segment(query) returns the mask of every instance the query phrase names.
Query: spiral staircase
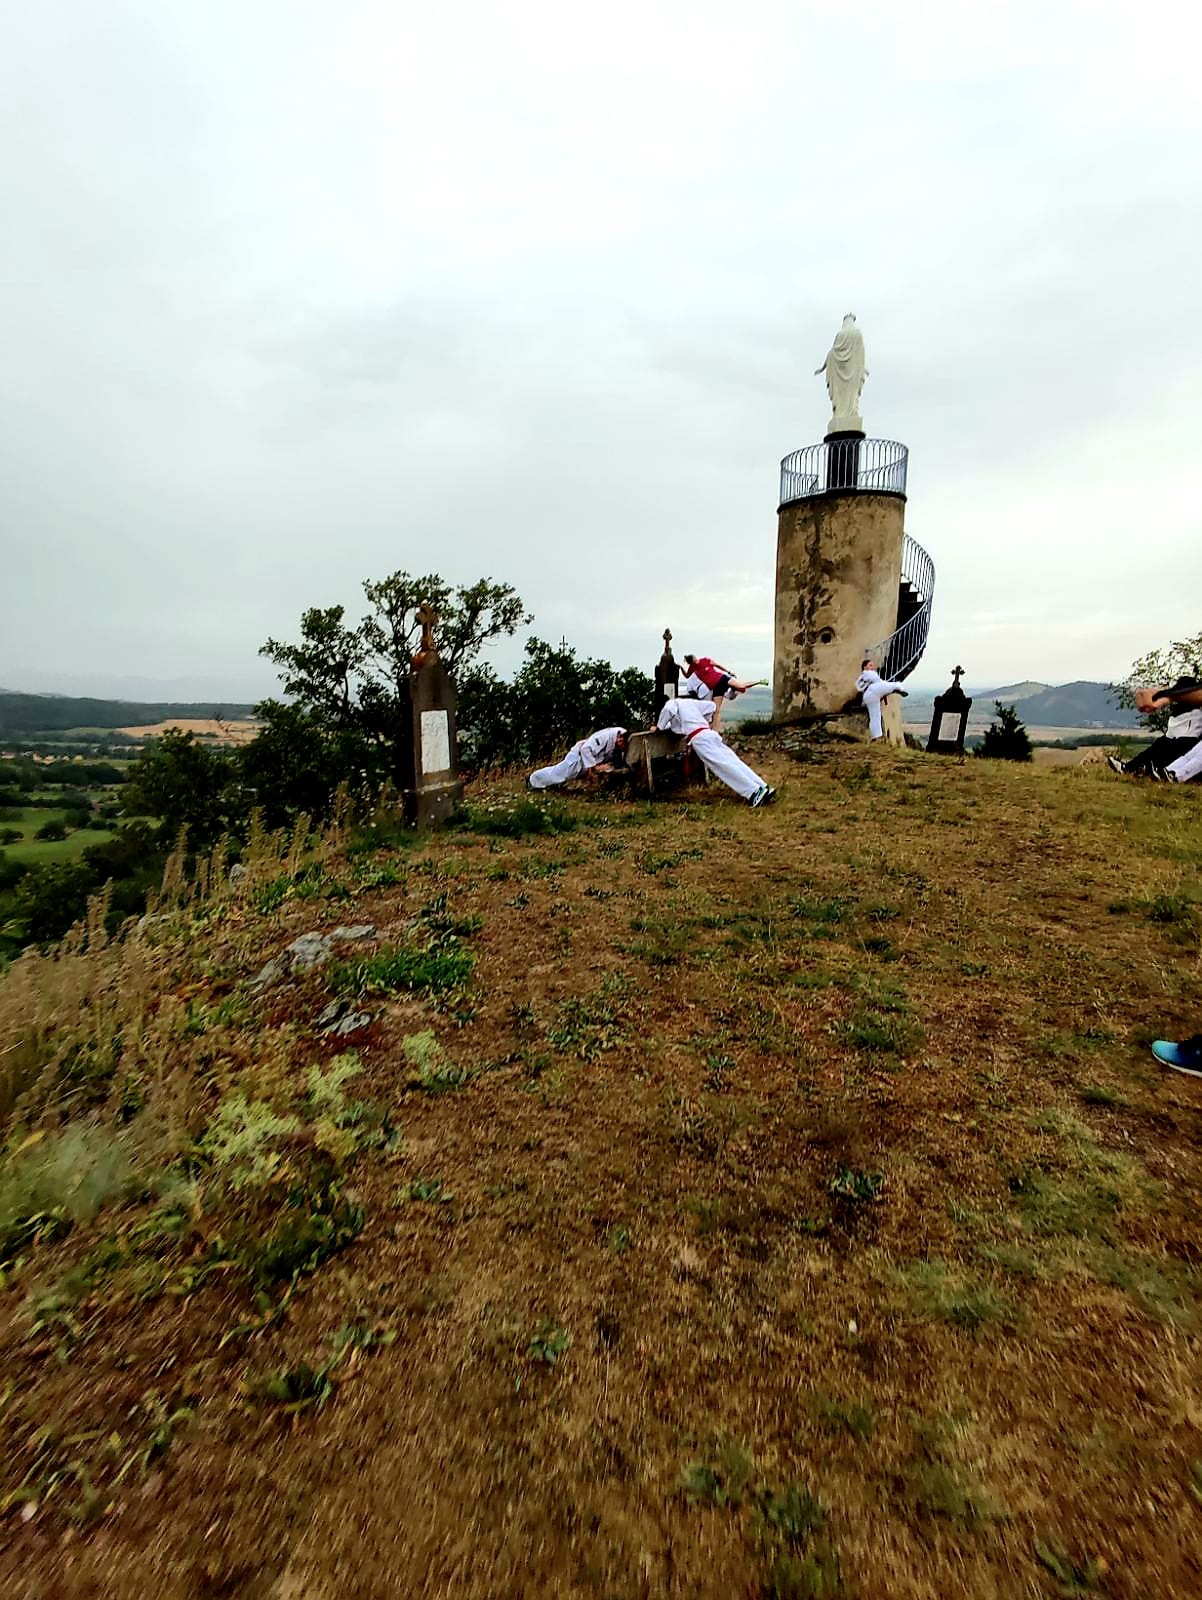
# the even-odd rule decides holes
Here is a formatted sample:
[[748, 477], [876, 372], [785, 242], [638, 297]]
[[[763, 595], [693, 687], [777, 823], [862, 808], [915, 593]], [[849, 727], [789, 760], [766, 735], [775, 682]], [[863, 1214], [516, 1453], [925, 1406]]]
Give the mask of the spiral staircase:
[[902, 564], [895, 631], [869, 652], [877, 662], [882, 677], [894, 681], [904, 681], [919, 663], [925, 650], [930, 629], [935, 573], [933, 561], [927, 551], [907, 533], [903, 541]]

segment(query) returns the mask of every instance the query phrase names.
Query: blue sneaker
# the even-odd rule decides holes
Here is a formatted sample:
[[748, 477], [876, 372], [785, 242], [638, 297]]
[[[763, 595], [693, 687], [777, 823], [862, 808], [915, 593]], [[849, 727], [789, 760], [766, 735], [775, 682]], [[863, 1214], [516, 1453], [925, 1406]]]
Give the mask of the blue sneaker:
[[1153, 1054], [1158, 1061], [1174, 1070], [1190, 1076], [1202, 1078], [1202, 1033], [1180, 1042], [1157, 1040], [1151, 1046]]

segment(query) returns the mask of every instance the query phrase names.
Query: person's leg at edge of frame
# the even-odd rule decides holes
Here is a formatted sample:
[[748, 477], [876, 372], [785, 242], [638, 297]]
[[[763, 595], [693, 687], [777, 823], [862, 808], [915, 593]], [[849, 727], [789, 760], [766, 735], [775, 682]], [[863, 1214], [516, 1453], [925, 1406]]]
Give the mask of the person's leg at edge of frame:
[[1180, 1041], [1156, 1040], [1151, 1047], [1153, 1055], [1162, 1064], [1185, 1075], [1202, 1078], [1202, 1032]]

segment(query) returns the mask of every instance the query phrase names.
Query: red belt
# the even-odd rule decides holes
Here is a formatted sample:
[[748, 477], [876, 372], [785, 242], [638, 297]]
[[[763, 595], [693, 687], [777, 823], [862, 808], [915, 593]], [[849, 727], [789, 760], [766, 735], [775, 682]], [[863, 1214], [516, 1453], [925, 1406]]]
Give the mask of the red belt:
[[696, 737], [705, 732], [713, 731], [708, 727], [702, 727], [694, 730], [686, 736], [686, 742], [691, 743]]

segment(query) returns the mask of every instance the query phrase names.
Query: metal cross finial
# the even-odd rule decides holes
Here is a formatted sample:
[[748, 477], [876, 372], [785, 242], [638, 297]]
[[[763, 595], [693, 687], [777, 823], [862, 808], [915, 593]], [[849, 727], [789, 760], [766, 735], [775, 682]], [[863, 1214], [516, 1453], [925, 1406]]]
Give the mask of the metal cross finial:
[[965, 670], [961, 666], [957, 665], [953, 670], [954, 686], [958, 688], [959, 686], [959, 681]]

